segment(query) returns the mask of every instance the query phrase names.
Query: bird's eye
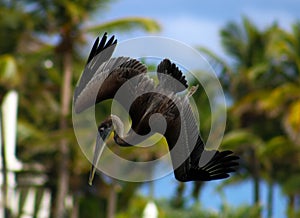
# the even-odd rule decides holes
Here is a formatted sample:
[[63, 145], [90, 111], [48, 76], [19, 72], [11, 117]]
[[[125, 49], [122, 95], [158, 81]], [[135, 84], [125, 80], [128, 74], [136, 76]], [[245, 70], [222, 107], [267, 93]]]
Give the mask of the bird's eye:
[[105, 130], [104, 129], [102, 126], [99, 130], [100, 134], [101, 133]]

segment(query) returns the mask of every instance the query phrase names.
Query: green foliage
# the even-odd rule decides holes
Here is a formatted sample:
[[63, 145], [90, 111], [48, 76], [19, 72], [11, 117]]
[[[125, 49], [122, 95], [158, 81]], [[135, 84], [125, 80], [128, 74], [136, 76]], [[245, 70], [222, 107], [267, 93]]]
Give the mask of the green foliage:
[[1, 55], [0, 58], [0, 86], [5, 87], [7, 88], [5, 89], [10, 89], [16, 87], [17, 85], [20, 81], [20, 77], [18, 74], [18, 72], [16, 60], [13, 56], [6, 54], [8, 55]]
[[160, 200], [155, 203], [158, 207], [159, 211], [159, 218], [179, 218], [183, 217], [192, 218], [196, 218], [200, 217], [207, 218], [248, 218], [259, 217], [260, 211], [261, 213], [261, 207], [257, 206], [242, 205], [238, 207], [233, 207], [229, 205], [225, 204], [223, 204], [219, 210], [204, 209], [197, 203], [194, 204], [188, 207], [182, 208], [175, 208], [170, 206], [167, 200]]
[[[86, 0], [71, 1], [67, 0], [58, 1], [40, 0], [26, 0], [24, 1], [0, 1], [0, 10], [2, 18], [0, 22], [1, 31], [0, 36], [0, 100], [8, 89], [16, 88], [20, 94], [18, 124], [18, 157], [25, 162], [38, 162], [45, 166], [46, 173], [49, 179], [47, 186], [55, 193], [62, 185], [69, 192], [84, 190], [86, 183], [86, 175], [88, 171], [88, 163], [77, 145], [72, 126], [71, 116], [69, 112], [71, 107], [70, 101], [72, 97], [67, 93], [74, 88], [86, 61], [80, 57], [87, 55], [81, 54], [83, 44], [88, 33], [87, 31], [86, 22], [94, 12], [105, 12], [110, 1]], [[136, 28], [151, 32], [160, 30], [158, 23], [148, 18], [141, 18], [134, 17], [130, 18], [119, 19], [106, 23], [97, 24], [98, 29], [97, 36], [105, 31], [127, 31]], [[104, 217], [103, 210], [99, 212], [99, 198], [88, 197], [80, 200], [82, 217], [91, 217], [89, 213], [95, 212], [96, 217]], [[58, 207], [67, 193], [63, 193], [61, 200], [56, 200]], [[63, 141], [67, 141], [67, 146], [65, 150], [62, 149]], [[109, 104], [101, 105], [108, 111]], [[99, 189], [106, 187], [103, 180]], [[134, 187], [131, 194], [129, 198], [134, 194], [136, 187]], [[66, 180], [60, 175], [66, 175]], [[104, 200], [100, 203], [106, 202], [107, 195]], [[83, 210], [88, 207], [90, 211]], [[66, 78], [71, 78], [69, 82]]]
[[80, 203], [79, 212], [79, 217], [97, 218], [106, 216], [106, 202], [98, 197], [88, 196], [89, 197], [81, 198], [80, 197], [79, 205]]
[[229, 149], [238, 150], [244, 145], [251, 145], [258, 149], [259, 149], [259, 146], [263, 145], [263, 142], [259, 137], [252, 133], [246, 130], [240, 129], [236, 130], [234, 130], [227, 133], [224, 137], [222, 143], [222, 148], [225, 149]]
[[[235, 150], [241, 156], [241, 173], [237, 174], [241, 179], [229, 180], [226, 184], [237, 181], [243, 181], [248, 175], [253, 180], [255, 200], [259, 201], [259, 181], [263, 179], [271, 184], [276, 183], [280, 184], [288, 196], [295, 196], [299, 191], [293, 184], [297, 183], [297, 177], [299, 170], [299, 158], [300, 152], [298, 148], [300, 143], [299, 130], [299, 100], [300, 96], [299, 83], [300, 50], [299, 35], [300, 31], [299, 23], [294, 24], [291, 32], [284, 31], [275, 24], [260, 31], [250, 20], [244, 18], [242, 24], [230, 23], [221, 30], [222, 45], [233, 62], [227, 63], [207, 49], [201, 49], [208, 57], [222, 69], [220, 79], [227, 95], [233, 102], [228, 115], [230, 124], [222, 144], [223, 148]], [[286, 189], [284, 184], [289, 184], [290, 189]], [[272, 207], [272, 202], [269, 202], [269, 211]], [[272, 211], [267, 212], [270, 216]]]
[[259, 206], [253, 206], [243, 205], [236, 208], [230, 206], [226, 204], [223, 204], [221, 208], [220, 216], [226, 218], [224, 217], [237, 218], [249, 218], [260, 217], [261, 212], [262, 208]]
[[217, 212], [212, 211], [208, 210], [204, 210], [199, 204], [195, 204], [191, 206], [182, 208], [175, 208], [165, 199], [161, 199], [156, 202], [157, 207], [158, 205], [159, 214], [158, 218], [178, 218], [182, 217], [193, 218], [199, 217], [210, 218], [215, 218], [219, 217]]
[[98, 25], [87, 28], [86, 27], [86, 31], [96, 33], [108, 31], [109, 32], [122, 31], [122, 32], [130, 30], [139, 29], [146, 30], [144, 31], [151, 32], [156, 32], [160, 30], [160, 28], [159, 24], [151, 19], [139, 17], [127, 17], [129, 18], [124, 18], [118, 19]]
[[[89, 164], [79, 149], [72, 129], [71, 116], [66, 114], [67, 128], [61, 128], [61, 99], [65, 66], [64, 59], [66, 53], [71, 54], [71, 66], [73, 75], [68, 88], [72, 90], [81, 73], [85, 62], [82, 58], [81, 50], [89, 33], [100, 35], [104, 32], [121, 32], [139, 29], [149, 32], [155, 32], [160, 30], [159, 24], [151, 19], [140, 17], [121, 18], [87, 27], [84, 23], [96, 12], [105, 12], [111, 1], [85, 0], [68, 1], [32, 0], [22, 1], [0, 1], [1, 18], [0, 23], [0, 102], [7, 90], [14, 88], [20, 92], [18, 127], [18, 157], [25, 162], [33, 161], [43, 164], [49, 177], [49, 186], [53, 191], [57, 190], [60, 143], [62, 139], [68, 139], [70, 152], [68, 168], [70, 172], [70, 192], [86, 190], [86, 180]], [[222, 145], [222, 149], [232, 149], [241, 156], [241, 171], [230, 180], [226, 180], [226, 184], [243, 181], [250, 178], [256, 183], [261, 180], [280, 185], [283, 191], [290, 199], [299, 197], [300, 145], [300, 23], [295, 23], [290, 33], [274, 25], [260, 31], [249, 19], [244, 18], [241, 24], [231, 23], [222, 28], [221, 33], [223, 47], [233, 62], [228, 63], [207, 49], [201, 49], [221, 70], [220, 80], [226, 94], [233, 103], [228, 113], [229, 123]], [[171, 201], [156, 201], [161, 218], [174, 217], [225, 217], [260, 217], [262, 207], [245, 205], [235, 208], [225, 204], [217, 211], [206, 210], [197, 205], [187, 206], [183, 197], [184, 185], [180, 184]], [[117, 218], [134, 217], [141, 217], [148, 200], [134, 193], [140, 184], [123, 183], [119, 194]], [[105, 217], [109, 186], [100, 175], [96, 196], [82, 194], [79, 201], [80, 217]], [[206, 140], [211, 121], [209, 103], [204, 91], [200, 88], [193, 97], [199, 109], [201, 121], [200, 131]], [[131, 158], [136, 157], [144, 161], [160, 156], [167, 150], [163, 139], [155, 149], [149, 149], [141, 155], [138, 149], [132, 150]], [[101, 112], [97, 116], [97, 120], [102, 120], [109, 111], [110, 101], [96, 107]], [[192, 195], [196, 200], [199, 195], [203, 184], [195, 183]], [[297, 217], [295, 209], [292, 204], [287, 210], [290, 217]], [[114, 150], [123, 156], [122, 149], [118, 148]]]
[[136, 196], [132, 198], [128, 198], [129, 203], [127, 208], [117, 214], [116, 218], [128, 218], [126, 217], [138, 218], [142, 217], [143, 211], [144, 210], [148, 200], [141, 196]]

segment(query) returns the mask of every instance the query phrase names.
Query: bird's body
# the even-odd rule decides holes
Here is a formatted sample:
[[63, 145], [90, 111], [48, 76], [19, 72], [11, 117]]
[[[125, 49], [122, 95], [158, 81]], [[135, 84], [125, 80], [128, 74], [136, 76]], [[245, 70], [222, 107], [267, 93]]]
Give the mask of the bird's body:
[[[157, 85], [146, 75], [147, 69], [145, 65], [134, 59], [123, 57], [109, 59], [116, 44], [113, 40], [113, 36], [106, 44], [106, 35], [104, 35], [99, 45], [97, 39], [89, 57], [87, 65], [82, 77], [75, 91], [75, 111], [80, 112], [97, 103], [115, 96], [117, 92], [122, 85], [127, 85], [126, 92], [126, 96], [133, 101], [129, 108], [128, 105], [128, 98], [121, 98], [117, 99], [121, 105], [127, 108], [132, 121], [131, 128], [127, 134], [123, 134], [124, 128], [123, 123], [117, 116], [113, 115], [100, 124], [98, 129], [100, 137], [104, 140], [110, 132], [114, 123], [116, 126], [114, 138], [115, 142], [121, 146], [133, 146], [139, 143], [144, 139], [142, 136], [148, 137], [156, 133], [162, 134], [166, 139], [170, 151], [175, 177], [178, 181], [205, 181], [224, 178], [228, 177], [230, 172], [233, 172], [236, 165], [238, 157], [234, 156], [231, 151], [207, 151], [199, 133], [198, 126], [190, 105], [189, 100], [190, 94], [180, 96], [176, 93], [183, 91], [188, 88], [187, 82], [182, 73], [175, 64], [166, 59], [161, 62], [157, 68], [159, 84]], [[92, 180], [99, 153], [99, 140], [97, 140], [93, 164], [93, 168], [90, 179]], [[199, 161], [207, 154], [211, 159], [203, 162]], [[166, 124], [165, 128], [160, 128], [164, 123]], [[160, 115], [153, 120], [156, 114]], [[86, 75], [89, 79], [82, 78]]]

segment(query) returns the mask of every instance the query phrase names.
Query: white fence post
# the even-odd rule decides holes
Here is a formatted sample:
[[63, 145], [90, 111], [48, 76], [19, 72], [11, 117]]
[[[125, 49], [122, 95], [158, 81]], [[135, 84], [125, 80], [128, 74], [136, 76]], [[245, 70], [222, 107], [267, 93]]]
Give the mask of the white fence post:
[[[11, 172], [14, 171], [18, 171], [22, 169], [22, 165], [20, 161], [16, 158], [16, 143], [17, 121], [17, 116], [18, 98], [18, 94], [16, 91], [12, 90], [12, 91], [8, 92], [4, 99], [3, 100], [2, 108], [3, 116], [3, 125], [4, 127], [3, 132], [5, 150], [6, 152], [7, 170]], [[15, 180], [10, 180], [14, 177], [11, 177], [11, 179], [8, 178], [8, 186], [13, 187], [15, 186]]]
[[[1, 136], [1, 130], [0, 135], [4, 140], [4, 144], [0, 144], [0, 150], [1, 146], [5, 146], [5, 150], [7, 171], [7, 200], [10, 208], [13, 215], [20, 215], [21, 218], [33, 218], [35, 211], [35, 204], [37, 200], [37, 190], [35, 187], [36, 183], [33, 183], [28, 192], [25, 198], [24, 202], [21, 202], [22, 208], [19, 208], [20, 197], [22, 193], [18, 188], [17, 190], [16, 172], [23, 170], [23, 164], [17, 159], [16, 154], [16, 145], [17, 123], [18, 94], [16, 91], [12, 90], [5, 95], [3, 102], [0, 106], [2, 110], [2, 120], [0, 120], [3, 125], [3, 135]], [[51, 193], [48, 189], [45, 189], [38, 208], [37, 211], [37, 218], [48, 218], [50, 215]], [[4, 217], [4, 207], [3, 209], [4, 202], [1, 202], [2, 199], [0, 199], [0, 217]], [[0, 174], [0, 187], [3, 183], [2, 172]], [[0, 169], [2, 169], [2, 162], [0, 162]], [[0, 189], [0, 195], [2, 195], [2, 189]], [[41, 178], [43, 177], [41, 174]]]

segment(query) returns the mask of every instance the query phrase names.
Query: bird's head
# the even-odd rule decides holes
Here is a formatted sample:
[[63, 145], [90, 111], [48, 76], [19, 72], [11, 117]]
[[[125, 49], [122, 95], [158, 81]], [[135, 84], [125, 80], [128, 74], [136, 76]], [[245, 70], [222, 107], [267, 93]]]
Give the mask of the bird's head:
[[124, 130], [124, 126], [123, 123], [119, 117], [115, 115], [111, 115], [100, 124], [98, 128], [98, 132], [95, 149], [93, 158], [92, 167], [89, 178], [89, 184], [92, 185], [92, 183], [98, 162], [104, 148], [106, 140], [107, 140], [113, 130], [114, 132], [114, 138], [117, 143], [119, 139], [120, 141], [120, 135], [122, 138]]

